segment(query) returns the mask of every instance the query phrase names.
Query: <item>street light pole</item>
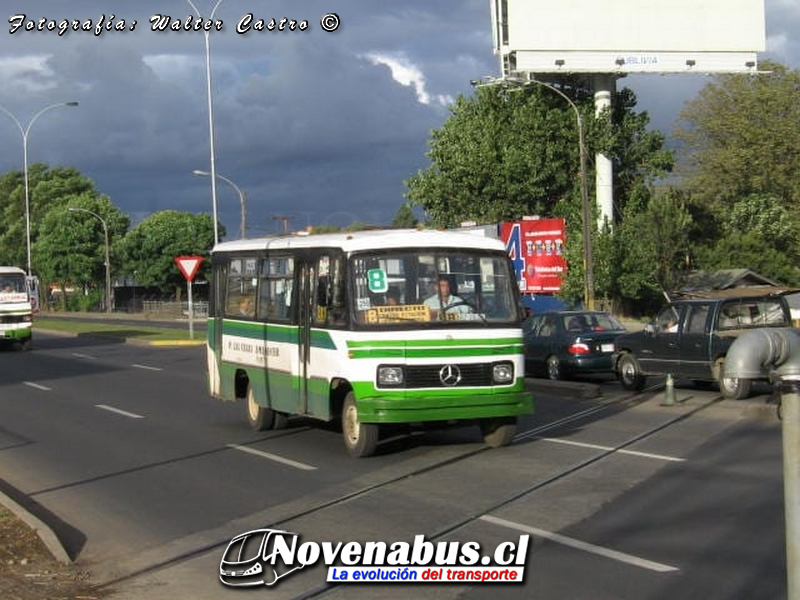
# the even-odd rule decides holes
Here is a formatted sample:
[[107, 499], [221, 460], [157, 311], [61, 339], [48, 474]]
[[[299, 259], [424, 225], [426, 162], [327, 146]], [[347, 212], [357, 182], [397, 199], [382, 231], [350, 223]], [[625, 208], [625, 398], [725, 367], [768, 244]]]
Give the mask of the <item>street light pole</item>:
[[102, 224], [104, 232], [105, 246], [105, 287], [106, 291], [105, 312], [107, 313], [111, 313], [111, 284], [110, 271], [109, 248], [109, 240], [107, 222], [97, 213], [87, 209], [74, 207], [67, 208], [71, 212], [85, 212], [97, 218]]
[[[507, 84], [527, 85], [536, 84], [553, 91], [568, 103], [574, 112], [577, 123], [579, 143], [579, 158], [580, 164], [579, 173], [581, 192], [582, 214], [583, 258], [584, 268], [584, 304], [586, 309], [591, 310], [595, 309], [593, 262], [593, 253], [591, 232], [591, 211], [588, 192], [587, 171], [587, 155], [584, 124], [582, 116], [579, 109], [573, 100], [557, 87], [539, 80], [533, 79], [516, 80], [512, 78], [505, 77], [499, 79], [489, 78], [488, 85]], [[477, 81], [473, 81], [473, 85], [479, 85]]]
[[[224, 181], [234, 188], [239, 195], [240, 207], [240, 235], [241, 239], [246, 239], [246, 197], [244, 192], [230, 179], [220, 174], [216, 174], [216, 177]], [[194, 170], [192, 174], [199, 176], [211, 176], [210, 172], [199, 170]]]
[[[215, 244], [219, 242], [218, 220], [217, 215], [216, 175], [215, 156], [214, 133], [213, 112], [212, 89], [211, 63], [210, 58], [210, 30], [204, 28], [206, 70], [208, 115], [209, 127], [210, 161], [210, 173], [212, 197], [212, 212], [214, 236], [214, 240]], [[186, 0], [198, 17], [202, 18], [202, 15], [195, 5], [192, 0]], [[213, 20], [214, 15], [222, 0], [217, 0], [212, 9], [210, 15], [209, 20]]]
[[60, 107], [73, 107], [78, 106], [78, 102], [71, 101], [53, 104], [45, 107], [33, 116], [26, 126], [23, 126], [21, 122], [7, 109], [0, 104], [0, 110], [10, 117], [19, 129], [23, 139], [24, 177], [26, 230], [27, 272], [28, 276], [32, 276], [31, 260], [30, 205], [28, 167], [28, 135], [33, 124], [41, 115], [50, 110]]

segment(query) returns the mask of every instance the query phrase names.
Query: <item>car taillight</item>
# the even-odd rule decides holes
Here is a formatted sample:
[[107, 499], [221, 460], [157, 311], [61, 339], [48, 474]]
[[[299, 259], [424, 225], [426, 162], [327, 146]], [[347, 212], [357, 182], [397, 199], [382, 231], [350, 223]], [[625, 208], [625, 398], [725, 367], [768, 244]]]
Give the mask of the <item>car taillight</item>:
[[589, 354], [591, 351], [588, 345], [584, 343], [572, 343], [568, 348], [568, 353], [575, 355], [585, 354]]

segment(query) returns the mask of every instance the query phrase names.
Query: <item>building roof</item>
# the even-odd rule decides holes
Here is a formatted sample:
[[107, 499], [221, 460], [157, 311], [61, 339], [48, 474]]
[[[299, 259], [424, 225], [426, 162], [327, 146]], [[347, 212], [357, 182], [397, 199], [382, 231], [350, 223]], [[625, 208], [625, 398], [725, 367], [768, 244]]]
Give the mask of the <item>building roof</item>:
[[745, 295], [777, 294], [786, 292], [794, 289], [780, 285], [772, 280], [749, 269], [725, 269], [710, 271], [695, 271], [688, 276], [682, 287], [675, 292], [676, 295], [686, 297], [719, 297]]

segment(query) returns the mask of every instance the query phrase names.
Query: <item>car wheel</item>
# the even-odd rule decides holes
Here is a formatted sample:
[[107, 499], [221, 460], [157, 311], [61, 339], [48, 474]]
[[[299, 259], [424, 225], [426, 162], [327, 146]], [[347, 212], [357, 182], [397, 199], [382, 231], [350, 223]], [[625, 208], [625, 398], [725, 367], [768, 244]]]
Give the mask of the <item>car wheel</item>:
[[546, 365], [547, 371], [547, 375], [548, 379], [553, 380], [558, 380], [562, 379], [561, 367], [560, 362], [557, 356], [550, 356], [547, 360]]
[[369, 456], [373, 454], [377, 446], [379, 435], [379, 429], [377, 424], [360, 423], [357, 404], [352, 390], [347, 395], [344, 401], [342, 411], [342, 429], [345, 446], [350, 455], [357, 458]]
[[491, 418], [481, 420], [480, 426], [483, 437], [484, 443], [491, 448], [495, 448], [509, 445], [513, 440], [517, 427], [517, 420], [513, 417], [504, 417], [502, 418]]
[[638, 361], [634, 355], [628, 353], [621, 356], [617, 364], [617, 372], [619, 380], [623, 388], [629, 391], [641, 391], [644, 387], [647, 378], [642, 374]]

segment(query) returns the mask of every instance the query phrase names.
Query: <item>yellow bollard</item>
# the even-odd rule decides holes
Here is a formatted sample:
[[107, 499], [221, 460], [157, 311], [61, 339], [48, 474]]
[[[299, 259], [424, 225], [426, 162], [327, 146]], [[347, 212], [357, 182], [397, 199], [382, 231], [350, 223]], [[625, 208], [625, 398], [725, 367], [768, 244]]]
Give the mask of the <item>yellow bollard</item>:
[[668, 374], [666, 379], [665, 388], [664, 399], [661, 405], [664, 406], [674, 406], [676, 402], [675, 397], [674, 381], [672, 375]]

